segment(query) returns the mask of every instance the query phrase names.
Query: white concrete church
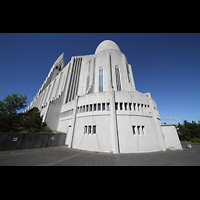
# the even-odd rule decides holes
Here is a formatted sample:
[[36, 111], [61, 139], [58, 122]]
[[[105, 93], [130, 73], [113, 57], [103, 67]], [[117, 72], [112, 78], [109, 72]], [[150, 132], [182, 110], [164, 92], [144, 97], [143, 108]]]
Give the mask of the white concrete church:
[[104, 40], [97, 48], [94, 55], [78, 56], [73, 56], [70, 61], [66, 66], [64, 60], [64, 53], [59, 57], [53, 65], [46, 79], [42, 85], [33, 101], [28, 108], [28, 110], [34, 107], [38, 107], [44, 120], [47, 124], [48, 129], [66, 133], [66, 143], [68, 147], [86, 150], [103, 152], [124, 153], [136, 153], [143, 152], [164, 151], [167, 149], [182, 150], [175, 125], [162, 125], [157, 106], [150, 93], [142, 93], [136, 90], [131, 66], [128, 62], [126, 57], [120, 50], [117, 44], [110, 40]]

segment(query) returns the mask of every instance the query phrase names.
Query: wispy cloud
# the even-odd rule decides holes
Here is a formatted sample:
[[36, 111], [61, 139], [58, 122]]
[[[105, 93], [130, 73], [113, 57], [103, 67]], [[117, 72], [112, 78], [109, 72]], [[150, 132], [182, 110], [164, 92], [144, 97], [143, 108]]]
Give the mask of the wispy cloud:
[[182, 118], [174, 117], [168, 116], [164, 116], [166, 117], [162, 118], [162, 120], [170, 120], [179, 121], [184, 119]]
[[196, 118], [200, 119], [200, 115], [197, 115]]

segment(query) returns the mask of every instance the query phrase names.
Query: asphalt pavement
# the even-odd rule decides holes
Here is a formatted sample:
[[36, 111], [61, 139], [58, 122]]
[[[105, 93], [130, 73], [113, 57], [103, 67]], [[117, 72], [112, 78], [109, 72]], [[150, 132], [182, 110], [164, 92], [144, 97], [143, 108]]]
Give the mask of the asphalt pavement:
[[10, 151], [0, 151], [0, 166], [200, 166], [200, 144], [192, 144], [192, 148], [186, 148], [186, 143], [182, 143], [183, 151], [176, 151], [168, 150], [163, 152], [143, 153], [116, 154], [111, 153], [107, 153], [93, 152], [81, 150], [73, 149], [64, 146], [58, 147], [54, 147], [35, 149], [20, 150]]

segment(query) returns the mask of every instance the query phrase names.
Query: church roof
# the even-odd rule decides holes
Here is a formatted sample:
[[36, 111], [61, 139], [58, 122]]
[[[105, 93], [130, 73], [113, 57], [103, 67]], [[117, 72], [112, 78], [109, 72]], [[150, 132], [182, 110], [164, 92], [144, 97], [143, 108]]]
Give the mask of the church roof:
[[112, 49], [120, 51], [120, 49], [116, 43], [110, 40], [106, 40], [102, 42], [101, 42], [96, 49], [95, 54], [96, 54], [103, 50], [108, 49]]

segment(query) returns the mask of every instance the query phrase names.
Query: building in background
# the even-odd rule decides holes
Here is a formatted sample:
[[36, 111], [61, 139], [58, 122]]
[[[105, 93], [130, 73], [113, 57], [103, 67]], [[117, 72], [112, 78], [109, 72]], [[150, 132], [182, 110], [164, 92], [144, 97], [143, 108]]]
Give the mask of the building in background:
[[48, 75], [28, 109], [35, 107], [39, 108], [43, 117], [43, 121], [46, 121], [48, 129], [66, 133], [66, 144], [72, 148], [95, 151], [119, 153], [134, 153], [143, 152], [164, 151], [167, 149], [182, 149], [175, 126], [173, 125], [162, 125], [157, 106], [155, 100], [152, 98], [150, 93], [142, 93], [136, 90], [131, 66], [128, 62], [126, 57], [120, 50], [117, 44], [109, 40], [104, 40], [97, 48], [94, 55], [78, 56], [73, 56], [70, 61], [66, 66], [64, 60], [64, 53], [59, 57], [53, 65]]

